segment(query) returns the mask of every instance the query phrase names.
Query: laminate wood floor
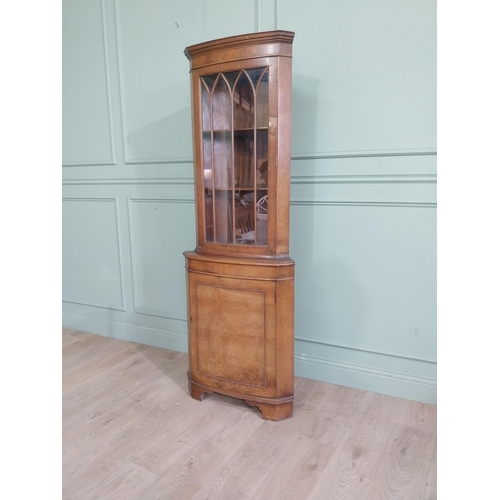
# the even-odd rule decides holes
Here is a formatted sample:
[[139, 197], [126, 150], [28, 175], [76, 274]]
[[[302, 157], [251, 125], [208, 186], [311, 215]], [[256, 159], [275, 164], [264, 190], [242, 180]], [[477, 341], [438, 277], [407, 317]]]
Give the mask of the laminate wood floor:
[[262, 420], [259, 411], [238, 400], [214, 394], [199, 402], [190, 398], [187, 385], [187, 354], [160, 349], [63, 328], [62, 348], [63, 378], [63, 500], [115, 499], [120, 500], [247, 500], [321, 500], [325, 499], [380, 500], [430, 500], [436, 498], [436, 406], [430, 405], [296, 377], [294, 415], [291, 419], [276, 423]]

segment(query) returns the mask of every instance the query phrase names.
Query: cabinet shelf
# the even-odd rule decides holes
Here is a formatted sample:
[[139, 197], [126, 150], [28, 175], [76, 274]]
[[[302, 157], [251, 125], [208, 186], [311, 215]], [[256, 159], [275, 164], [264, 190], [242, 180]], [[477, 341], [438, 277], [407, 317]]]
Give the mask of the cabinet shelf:
[[215, 129], [211, 131], [209, 130], [204, 130], [203, 133], [204, 136], [210, 136], [211, 132], [215, 134], [224, 133], [230, 133], [232, 130], [235, 134], [240, 133], [244, 133], [253, 132], [255, 129], [258, 133], [260, 131], [268, 131], [270, 127], [258, 127], [254, 128], [239, 128], [231, 130], [232, 129]]
[[[215, 187], [215, 191], [250, 191], [254, 192], [254, 187], [252, 186], [235, 186], [234, 188], [230, 187]], [[257, 191], [267, 191], [268, 187], [257, 184]], [[205, 187], [206, 190], [210, 191], [213, 189], [210, 187]]]

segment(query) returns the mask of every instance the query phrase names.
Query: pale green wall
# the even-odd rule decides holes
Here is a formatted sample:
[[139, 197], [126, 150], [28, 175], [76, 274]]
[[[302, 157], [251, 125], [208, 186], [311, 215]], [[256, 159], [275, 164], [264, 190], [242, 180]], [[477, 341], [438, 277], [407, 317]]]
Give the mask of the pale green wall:
[[296, 260], [295, 363], [297, 375], [427, 402], [436, 401], [436, 3], [423, 0], [404, 1], [180, 0], [64, 0], [63, 13], [63, 326], [182, 351], [187, 350], [184, 259], [181, 252], [195, 248], [189, 65], [183, 53], [185, 46], [220, 37], [279, 28], [295, 31], [293, 70], [293, 119], [291, 209], [291, 256]]

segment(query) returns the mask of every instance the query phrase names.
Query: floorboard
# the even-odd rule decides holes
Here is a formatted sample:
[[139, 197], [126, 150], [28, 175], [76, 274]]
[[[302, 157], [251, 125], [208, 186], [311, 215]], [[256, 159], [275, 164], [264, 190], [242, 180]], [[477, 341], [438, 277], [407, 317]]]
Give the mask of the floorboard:
[[215, 394], [199, 402], [189, 397], [187, 381], [188, 360], [186, 354], [63, 328], [62, 348], [63, 386], [63, 500], [277, 500], [282, 499], [293, 500], [436, 500], [436, 406], [295, 377], [294, 417], [277, 423], [262, 420], [259, 411], [241, 401]]

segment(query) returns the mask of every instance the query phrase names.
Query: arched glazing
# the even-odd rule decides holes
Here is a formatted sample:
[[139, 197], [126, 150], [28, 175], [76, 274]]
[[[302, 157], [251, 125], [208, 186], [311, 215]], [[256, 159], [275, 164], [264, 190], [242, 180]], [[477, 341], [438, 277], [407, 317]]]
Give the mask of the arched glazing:
[[268, 68], [253, 69], [209, 75], [201, 77], [201, 100], [205, 202], [205, 240], [211, 242], [244, 245], [267, 245], [268, 239], [267, 222], [269, 94], [269, 76]]

